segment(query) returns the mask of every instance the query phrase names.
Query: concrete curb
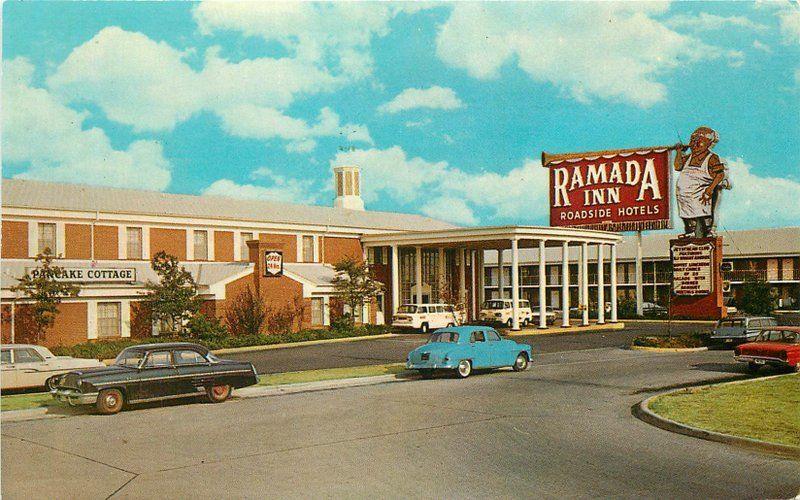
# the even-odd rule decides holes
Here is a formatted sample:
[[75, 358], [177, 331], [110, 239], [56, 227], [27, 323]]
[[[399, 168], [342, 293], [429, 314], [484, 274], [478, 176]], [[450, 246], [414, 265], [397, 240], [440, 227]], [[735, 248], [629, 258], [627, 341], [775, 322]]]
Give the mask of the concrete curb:
[[619, 322], [617, 323], [608, 323], [600, 325], [595, 324], [591, 324], [587, 326], [581, 326], [559, 327], [554, 326], [543, 329], [532, 328], [518, 331], [513, 331], [505, 330], [503, 336], [526, 336], [539, 335], [562, 334], [588, 332], [607, 331], [621, 330], [625, 328], [625, 323]]
[[773, 376], [742, 380], [677, 389], [652, 396], [633, 406], [632, 414], [644, 422], [668, 431], [703, 439], [789, 457], [800, 460], [800, 447], [775, 443], [721, 433], [686, 425], [661, 416], [649, 409], [649, 405], [654, 399], [666, 395], [681, 392], [685, 392], [691, 389], [711, 387], [746, 383], [780, 377], [788, 375], [777, 375]]
[[676, 323], [697, 324], [701, 324], [716, 325], [716, 321], [712, 320], [678, 320], [674, 319], [670, 321], [666, 319], [640, 319], [625, 319], [624, 321], [633, 323], [640, 322], [666, 323]]
[[634, 350], [652, 352], [665, 352], [663, 353], [672, 352], [676, 353], [687, 352], [696, 352], [707, 351], [709, 347], [685, 348], [662, 348], [656, 347], [638, 346], [633, 345], [629, 346], [629, 350]]

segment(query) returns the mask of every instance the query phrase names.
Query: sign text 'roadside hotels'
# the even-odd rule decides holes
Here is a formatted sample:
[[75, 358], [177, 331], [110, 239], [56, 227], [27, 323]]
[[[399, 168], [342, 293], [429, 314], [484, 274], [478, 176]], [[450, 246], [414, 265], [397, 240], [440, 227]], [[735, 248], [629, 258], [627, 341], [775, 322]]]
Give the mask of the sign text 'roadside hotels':
[[611, 231], [638, 231], [650, 229], [663, 229], [671, 227], [670, 218], [670, 173], [669, 154], [671, 146], [562, 154], [542, 153], [542, 165], [550, 169], [550, 225], [578, 227]]

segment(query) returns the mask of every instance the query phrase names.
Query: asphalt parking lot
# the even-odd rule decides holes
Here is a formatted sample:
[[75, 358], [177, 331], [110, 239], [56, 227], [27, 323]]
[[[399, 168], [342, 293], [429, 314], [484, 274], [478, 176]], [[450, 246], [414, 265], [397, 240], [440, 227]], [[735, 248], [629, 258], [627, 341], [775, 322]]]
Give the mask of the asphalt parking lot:
[[[405, 362], [408, 352], [427, 341], [428, 336], [417, 333], [408, 333], [391, 338], [317, 345], [311, 346], [226, 354], [221, 357], [253, 362], [260, 374], [269, 373], [390, 363]], [[532, 345], [534, 353], [548, 353], [607, 347], [619, 347], [629, 345], [633, 338], [639, 335], [665, 334], [667, 326], [664, 322], [634, 322], [626, 324], [625, 330], [544, 335], [514, 336], [514, 340]], [[672, 323], [674, 334], [712, 328], [707, 323]], [[530, 332], [536, 332], [535, 328], [530, 328]]]
[[474, 375], [467, 379], [441, 378], [227, 402], [219, 405], [192, 403], [132, 409], [110, 417], [94, 415], [4, 424], [2, 430], [2, 498], [306, 498], [513, 497], [536, 498], [791, 498], [800, 490], [800, 462], [667, 432], [639, 421], [631, 415], [631, 406], [669, 385], [727, 378], [743, 374], [725, 350], [674, 355], [607, 348], [536, 354], [532, 368], [525, 372], [499, 371]]

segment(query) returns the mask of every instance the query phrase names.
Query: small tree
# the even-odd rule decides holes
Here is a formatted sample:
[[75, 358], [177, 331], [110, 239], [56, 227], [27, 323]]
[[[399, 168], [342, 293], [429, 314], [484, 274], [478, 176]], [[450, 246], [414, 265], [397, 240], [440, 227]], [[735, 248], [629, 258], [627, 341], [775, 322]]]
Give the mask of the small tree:
[[19, 279], [19, 283], [10, 290], [22, 292], [28, 299], [33, 301], [31, 312], [31, 321], [35, 336], [35, 343], [39, 343], [45, 338], [46, 332], [54, 323], [59, 312], [58, 307], [64, 297], [76, 297], [79, 292], [79, 287], [74, 284], [57, 281], [56, 277], [63, 272], [63, 268], [52, 264], [54, 257], [49, 248], [45, 248], [43, 253], [37, 255], [35, 260], [39, 263], [33, 276], [28, 271]]
[[767, 315], [771, 313], [775, 306], [775, 300], [771, 292], [769, 284], [765, 281], [751, 277], [747, 277], [744, 282], [740, 299], [737, 302], [742, 310], [748, 314], [759, 315]]
[[145, 286], [148, 291], [146, 297], [143, 302], [149, 307], [155, 320], [167, 320], [174, 332], [184, 333], [186, 322], [201, 309], [202, 300], [197, 294], [197, 286], [192, 276], [179, 262], [176, 257], [160, 251], [152, 258], [151, 263], [152, 268], [159, 277], [159, 283], [148, 281]]
[[351, 313], [349, 321], [353, 327], [355, 311], [367, 301], [376, 296], [383, 290], [383, 285], [373, 279], [370, 269], [367, 263], [347, 257], [334, 265], [336, 275], [333, 280], [334, 288], [343, 303], [349, 306]]
[[267, 320], [267, 311], [259, 293], [254, 293], [250, 287], [236, 296], [230, 308], [227, 309], [225, 317], [226, 322], [229, 329], [233, 335], [257, 335], [262, 333]]

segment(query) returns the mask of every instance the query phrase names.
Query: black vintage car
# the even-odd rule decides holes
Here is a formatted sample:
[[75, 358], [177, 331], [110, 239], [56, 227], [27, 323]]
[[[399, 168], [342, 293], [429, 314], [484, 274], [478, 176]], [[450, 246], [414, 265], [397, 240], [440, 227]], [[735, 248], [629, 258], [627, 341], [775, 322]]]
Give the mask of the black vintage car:
[[111, 366], [69, 372], [60, 378], [56, 387], [51, 393], [55, 399], [74, 405], [95, 404], [99, 413], [110, 414], [119, 412], [125, 404], [130, 404], [204, 395], [213, 403], [223, 402], [229, 397], [233, 389], [253, 385], [258, 382], [257, 373], [252, 363], [219, 359], [205, 347], [190, 343], [161, 343], [128, 347], [119, 354]]

